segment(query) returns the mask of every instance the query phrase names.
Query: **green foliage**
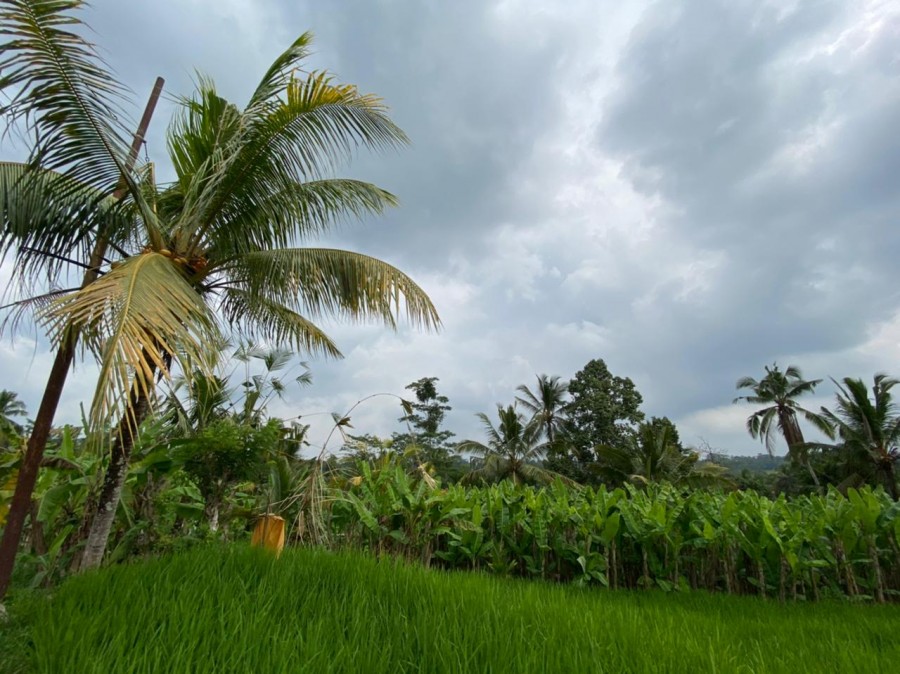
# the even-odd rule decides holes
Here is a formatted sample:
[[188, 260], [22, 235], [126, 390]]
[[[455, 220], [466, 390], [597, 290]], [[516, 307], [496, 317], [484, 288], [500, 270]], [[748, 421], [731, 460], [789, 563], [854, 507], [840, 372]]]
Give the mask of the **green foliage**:
[[27, 413], [24, 403], [18, 397], [16, 393], [8, 390], [0, 390], [0, 450], [12, 448], [19, 442], [24, 431], [23, 426], [17, 421], [15, 417], [24, 417]]
[[686, 455], [687, 451], [683, 446], [681, 442], [679, 433], [675, 424], [667, 417], [657, 417], [653, 416], [649, 421], [642, 422], [639, 426], [638, 431], [638, 435], [644, 433], [646, 429], [650, 429], [654, 436], [659, 437], [664, 434], [666, 439], [666, 444], [679, 453]]
[[737, 389], [750, 389], [752, 394], [735, 398], [734, 403], [743, 401], [757, 405], [767, 405], [747, 418], [747, 430], [753, 438], [760, 438], [770, 455], [774, 454], [777, 430], [785, 439], [790, 459], [795, 463], [804, 465], [808, 463], [807, 449], [797, 416], [801, 416], [826, 435], [831, 435], [830, 425], [824, 417], [802, 407], [796, 400], [800, 396], [813, 393], [821, 380], [804, 380], [801, 371], [796, 366], [790, 365], [782, 373], [777, 364], [765, 367], [766, 375], [758, 381], [751, 377], [743, 377], [736, 382]]
[[436, 476], [449, 481], [457, 481], [462, 474], [460, 462], [450, 453], [456, 444], [449, 441], [456, 434], [442, 427], [446, 415], [452, 408], [447, 397], [438, 393], [436, 385], [438, 377], [425, 377], [409, 384], [405, 388], [414, 392], [416, 401], [408, 403], [409, 407], [404, 409], [407, 413], [398, 420], [408, 425], [412, 430], [405, 433], [394, 433], [392, 437], [394, 447], [399, 450], [414, 449], [418, 461], [429, 465]]
[[544, 436], [549, 446], [553, 446], [563, 426], [566, 415], [568, 385], [560, 381], [558, 376], [549, 376], [541, 373], [537, 378], [537, 384], [534, 392], [525, 385], [520, 385], [516, 390], [522, 395], [516, 397], [516, 402], [521, 405], [535, 417], [539, 419], [543, 427]]
[[276, 455], [282, 438], [282, 426], [279, 420], [274, 419], [259, 427], [238, 423], [234, 418], [225, 418], [212, 423], [195, 436], [183, 442], [180, 451], [187, 457], [184, 461], [184, 469], [198, 488], [205, 501], [213, 530], [217, 527], [220, 508], [230, 491], [240, 482], [264, 480], [267, 473], [266, 460]]
[[335, 540], [379, 552], [389, 552], [447, 568], [484, 569], [498, 573], [616, 587], [657, 587], [667, 590], [693, 588], [810, 599], [832, 596], [871, 597], [900, 595], [900, 559], [897, 555], [900, 509], [883, 491], [851, 490], [848, 498], [833, 490], [824, 495], [769, 499], [752, 492], [719, 493], [652, 484], [642, 490], [632, 487], [573, 490], [559, 482], [540, 489], [505, 483], [485, 488], [450, 487], [436, 492], [398, 469], [375, 472], [366, 468], [362, 478], [334, 495], [330, 522]]
[[[11, 492], [14, 487], [15, 472], [24, 444], [23, 435], [26, 431], [16, 418], [25, 416], [27, 412], [24, 403], [20, 400], [15, 392], [0, 389], [0, 527], [4, 522], [7, 508], [6, 506], [7, 498], [11, 498]], [[5, 496], [6, 491], [10, 491], [10, 497]]]
[[547, 467], [564, 474], [579, 482], [589, 482], [595, 479], [591, 473], [590, 466], [595, 460], [593, 448], [599, 445], [618, 447], [624, 445], [634, 433], [634, 427], [643, 420], [644, 415], [639, 409], [643, 399], [631, 379], [613, 376], [602, 359], [593, 359], [578, 372], [568, 385], [571, 400], [564, 408], [566, 421], [562, 423], [559, 435], [564, 441], [550, 446]]
[[840, 440], [839, 450], [843, 460], [845, 479], [871, 481], [882, 484], [892, 495], [895, 500], [900, 498], [895, 468], [900, 458], [900, 415], [893, 400], [892, 389], [899, 382], [882, 374], [874, 376], [871, 399], [864, 381], [859, 379], [845, 378], [842, 385], [838, 384], [838, 390], [835, 413], [823, 408], [823, 416], [835, 429]]
[[143, 673], [148, 672], [332, 672], [370, 674], [405, 672], [692, 672], [893, 672], [900, 650], [895, 635], [900, 627], [900, 614], [896, 606], [876, 607], [829, 603], [815, 606], [791, 605], [699, 593], [679, 596], [656, 593], [599, 593], [571, 587], [517, 582], [475, 574], [445, 574], [390, 560], [312, 550], [289, 550], [278, 560], [254, 550], [209, 548], [108, 570], [71, 579], [50, 597], [35, 597], [14, 607], [15, 623], [0, 638], [10, 637], [38, 671]]
[[726, 477], [726, 469], [708, 461], [700, 462], [698, 453], [681, 449], [674, 424], [667, 419], [654, 418], [651, 423], [642, 423], [633, 437], [626, 440], [624, 445], [614, 447], [601, 445], [595, 448], [596, 462], [590, 467], [604, 482], [613, 486], [628, 483], [640, 486], [652, 483], [666, 482], [684, 486], [730, 486], [731, 482]]
[[477, 415], [481, 420], [488, 439], [487, 444], [471, 440], [465, 440], [457, 445], [457, 452], [474, 454], [479, 459], [479, 466], [465, 475], [461, 481], [468, 483], [493, 482], [508, 479], [515, 483], [532, 483], [545, 484], [561, 476], [539, 466], [538, 462], [546, 451], [547, 443], [540, 441], [544, 430], [541, 416], [533, 416], [530, 420], [518, 413], [514, 405], [504, 407], [499, 404], [497, 409], [499, 424], [495, 427], [487, 415], [481, 413]]

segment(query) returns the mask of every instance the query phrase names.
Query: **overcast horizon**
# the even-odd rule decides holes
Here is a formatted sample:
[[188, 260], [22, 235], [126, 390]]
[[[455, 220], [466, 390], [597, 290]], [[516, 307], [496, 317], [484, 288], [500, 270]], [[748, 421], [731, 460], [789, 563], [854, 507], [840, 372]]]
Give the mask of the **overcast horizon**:
[[[269, 411], [283, 417], [345, 411], [361, 398], [381, 392], [410, 397], [406, 384], [433, 375], [453, 408], [445, 426], [461, 437], [482, 438], [476, 412], [494, 413], [496, 403], [512, 403], [516, 387], [544, 372], [568, 380], [591, 359], [603, 358], [614, 375], [631, 378], [644, 399], [643, 412], [676, 421], [683, 443], [739, 455], [766, 451], [743, 427], [753, 407], [732, 404], [738, 377], [761, 377], [767, 364], [798, 365], [807, 379], [824, 378], [816, 397], [800, 402], [814, 409], [833, 400], [832, 378], [900, 375], [900, 268], [900, 189], [900, 3], [881, 0], [793, 2], [598, 2], [355, 0], [331, 3], [230, 0], [94, 0], [83, 16], [110, 67], [134, 92], [136, 119], [157, 75], [166, 78], [166, 98], [156, 110], [146, 147], [161, 180], [171, 179], [164, 134], [175, 107], [171, 97], [190, 94], [196, 71], [214, 79], [221, 94], [241, 106], [273, 59], [304, 31], [316, 35], [309, 69], [327, 69], [339, 80], [382, 97], [412, 144], [396, 153], [360, 156], [341, 173], [375, 183], [399, 196], [401, 205], [381, 218], [344, 224], [322, 243], [378, 256], [408, 273], [432, 297], [444, 324], [439, 334], [323, 321], [346, 358], [332, 362], [309, 358], [315, 384], [307, 389], [292, 388]], [[0, 343], [1, 388], [17, 391], [34, 416], [52, 359], [45, 343], [26, 332]], [[354, 431], [389, 436], [402, 413], [395, 399], [383, 395], [360, 406], [352, 415]], [[70, 378], [56, 422], [77, 422], [94, 386], [92, 366], [84, 364]], [[310, 417], [315, 445], [328, 433], [327, 416]], [[4, 138], [0, 158], [22, 158]]]

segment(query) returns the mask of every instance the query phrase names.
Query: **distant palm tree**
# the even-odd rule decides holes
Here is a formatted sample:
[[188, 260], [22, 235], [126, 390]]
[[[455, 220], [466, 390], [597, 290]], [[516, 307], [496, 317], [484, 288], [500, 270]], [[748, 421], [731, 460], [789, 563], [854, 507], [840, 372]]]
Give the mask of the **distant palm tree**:
[[734, 403], [742, 401], [768, 406], [753, 413], [747, 420], [747, 430], [753, 438], [760, 438], [771, 456], [775, 452], [775, 428], [782, 434], [787, 444], [789, 458], [794, 464], [806, 466], [815, 485], [819, 488], [819, 482], [809, 460], [808, 447], [798, 421], [798, 413], [819, 430], [830, 437], [832, 430], [827, 420], [818, 414], [800, 406], [795, 399], [802, 395], [814, 392], [815, 388], [822, 380], [804, 380], [798, 367], [791, 365], [783, 372], [774, 363], [771, 368], [766, 365], [766, 375], [759, 381], [751, 377], [742, 377], [736, 384], [737, 389], [750, 389], [754, 394], [735, 398]]
[[469, 440], [457, 444], [457, 452], [469, 452], [483, 458], [483, 466], [463, 476], [461, 482], [468, 483], [479, 481], [491, 482], [509, 479], [516, 483], [550, 483], [556, 478], [571, 481], [534, 464], [542, 458], [548, 444], [540, 441], [543, 431], [542, 420], [537, 417], [527, 420], [524, 415], [518, 413], [514, 405], [505, 407], [497, 405], [499, 424], [496, 428], [487, 415], [482, 413], [477, 415], [481, 420], [488, 437], [487, 444]]
[[8, 390], [0, 390], [0, 442], [5, 443], [7, 438], [21, 435], [23, 431], [23, 426], [15, 421], [13, 417], [22, 417], [27, 414], [25, 404], [18, 397], [16, 393]]
[[533, 393], [526, 385], [520, 385], [517, 389], [523, 396], [516, 396], [516, 401], [540, 420], [543, 428], [544, 435], [549, 445], [553, 444], [564, 420], [564, 410], [568, 388], [568, 383], [560, 381], [560, 377], [541, 374], [537, 376], [537, 387]]
[[597, 459], [595, 468], [601, 478], [613, 484], [627, 482], [638, 485], [661, 482], [698, 487], [728, 484], [725, 468], [709, 462], [700, 464], [698, 452], [683, 452], [678, 448], [669, 426], [656, 426], [646, 423], [638, 429], [637, 434], [628, 445], [615, 447], [603, 445], [594, 448]]
[[862, 379], [844, 378], [842, 385], [835, 382], [838, 387], [835, 413], [822, 407], [822, 416], [832, 424], [841, 442], [838, 446], [845, 454], [846, 465], [855, 474], [864, 479], [871, 476], [880, 480], [895, 501], [899, 498], [895, 469], [900, 456], [900, 415], [892, 398], [891, 390], [899, 381], [878, 373], [874, 378], [871, 399]]

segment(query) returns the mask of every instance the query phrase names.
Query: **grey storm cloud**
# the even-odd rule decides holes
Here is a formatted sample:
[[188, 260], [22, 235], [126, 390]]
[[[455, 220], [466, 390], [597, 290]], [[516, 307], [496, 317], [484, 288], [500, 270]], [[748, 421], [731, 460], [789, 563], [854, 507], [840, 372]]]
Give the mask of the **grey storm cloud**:
[[[311, 66], [382, 97], [412, 144], [396, 153], [357, 157], [345, 172], [397, 193], [402, 205], [378, 220], [344, 225], [325, 242], [382, 257], [406, 271], [432, 295], [446, 325], [438, 336], [325, 322], [347, 357], [339, 362], [313, 362], [314, 386], [277, 403], [273, 411], [288, 416], [346, 409], [363, 396], [380, 391], [403, 393], [405, 384], [424, 376], [437, 376], [454, 409], [449, 425], [462, 436], [479, 432], [473, 413], [513, 399], [515, 387], [542, 372], [570, 377], [591, 358], [604, 357], [614, 373], [633, 377], [644, 396], [646, 412], [683, 421], [688, 442], [702, 437], [721, 449], [756, 452], [740, 421], [746, 411], [728, 407], [739, 375], [759, 374], [764, 364], [790, 358], [812, 376], [864, 376], [892, 366], [899, 355], [898, 290], [900, 137], [894, 132], [900, 113], [900, 10], [885, 0], [762, 2], [746, 0], [627, 2], [347, 0], [341, 2], [220, 0], [95, 0], [86, 16], [108, 61], [135, 92], [137, 110], [157, 74], [166, 77], [169, 95], [188, 94], [196, 71], [210, 76], [229, 99], [241, 104], [272, 59], [303, 31], [316, 34]], [[360, 408], [354, 419], [357, 430], [390, 434], [400, 413], [385, 397]], [[148, 151], [166, 179], [165, 128], [176, 106], [171, 100], [161, 105], [150, 133]], [[26, 382], [2, 384], [21, 390], [34, 410], [46, 351], [39, 348]], [[29, 346], [0, 352], [11, 378], [25, 376], [20, 355]], [[77, 404], [70, 401], [65, 416], [77, 420]], [[75, 376], [88, 381], [89, 366]]]
[[[671, 289], [655, 298], [656, 315], [668, 349], [677, 344], [685, 373], [708, 382], [729, 381], [777, 354], [843, 349], [861, 341], [869, 324], [885, 321], [898, 305], [896, 259], [900, 249], [898, 194], [894, 185], [900, 161], [900, 144], [891, 129], [900, 114], [900, 81], [896, 73], [898, 20], [896, 14], [856, 45], [850, 21], [860, 18], [853, 3], [802, 2], [785, 11], [781, 5], [750, 2], [694, 3], [659, 3], [635, 29], [616, 70], [620, 86], [610, 98], [597, 134], [599, 146], [623, 159], [622, 172], [639, 191], [663, 198], [676, 211], [666, 222], [680, 240], [722, 256], [702, 306], [673, 303]], [[682, 399], [685, 405], [709, 404], [709, 385]]]

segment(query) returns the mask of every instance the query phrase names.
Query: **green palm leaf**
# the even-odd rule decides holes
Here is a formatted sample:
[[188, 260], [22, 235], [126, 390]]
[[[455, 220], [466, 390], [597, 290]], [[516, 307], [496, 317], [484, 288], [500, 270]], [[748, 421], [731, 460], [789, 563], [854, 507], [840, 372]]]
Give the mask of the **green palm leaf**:
[[[335, 84], [326, 73], [313, 73], [301, 81], [294, 77], [270, 79], [270, 84], [281, 81], [283, 88], [279, 93], [266, 87], [266, 106], [256, 100], [242, 115], [232, 106], [225, 106], [210, 83], [202, 83], [198, 95], [183, 102], [185, 112], [173, 127], [169, 142], [188, 212], [203, 224], [193, 231], [192, 246], [196, 246], [205, 238], [208, 229], [230, 222], [235, 223], [234, 212], [252, 210], [260, 196], [289, 192], [296, 184], [321, 179], [350, 157], [359, 146], [377, 150], [395, 147], [407, 141], [405, 135], [387, 116], [386, 109], [377, 97], [359, 94], [355, 86]], [[187, 187], [202, 182], [203, 189]], [[278, 246], [291, 245], [285, 238]], [[288, 229], [295, 223], [283, 222]]]
[[223, 291], [219, 305], [219, 313], [234, 331], [251, 340], [266, 338], [280, 344], [290, 344], [295, 348], [310, 353], [339, 358], [342, 354], [332, 340], [316, 325], [292, 309], [270, 299], [242, 289], [228, 288]]
[[[297, 239], [306, 238], [327, 232], [338, 222], [353, 218], [362, 220], [366, 216], [382, 214], [388, 207], [397, 206], [397, 200], [393, 195], [369, 183], [346, 179], [329, 179], [302, 183], [289, 183], [277, 192], [254, 194], [252, 199], [234, 201], [230, 206], [227, 220], [213, 224], [206, 233], [216, 247], [211, 253], [215, 256], [226, 258], [251, 250], [284, 248], [296, 243]], [[277, 226], [261, 227], [261, 223], [273, 223]]]
[[77, 0], [3, 0], [0, 15], [0, 35], [5, 41], [0, 62], [0, 89], [11, 94], [11, 101], [1, 109], [11, 123], [24, 123], [26, 133], [37, 140], [32, 152], [31, 163], [64, 173], [76, 184], [90, 185], [110, 194], [121, 180], [135, 193], [134, 183], [124, 170], [129, 144], [130, 133], [121, 120], [128, 120], [123, 110], [125, 88], [110, 75], [92, 45], [69, 28], [81, 23], [68, 14], [85, 4]]
[[253, 289], [253, 294], [312, 316], [335, 316], [358, 320], [378, 318], [391, 327], [396, 327], [395, 315], [404, 313], [411, 324], [431, 329], [439, 328], [440, 322], [436, 310], [425, 292], [404, 273], [381, 260], [357, 253], [332, 249], [300, 248], [292, 249], [256, 251], [236, 258], [219, 270], [234, 279], [228, 286]]
[[83, 267], [93, 247], [97, 232], [105, 232], [111, 235], [124, 232], [132, 227], [125, 208], [119, 207], [114, 199], [89, 186], [84, 185], [60, 173], [30, 167], [24, 164], [0, 162], [0, 257], [14, 260], [15, 273], [26, 292], [42, 285], [54, 285], [74, 267]]

